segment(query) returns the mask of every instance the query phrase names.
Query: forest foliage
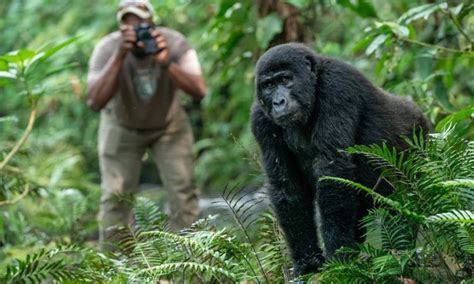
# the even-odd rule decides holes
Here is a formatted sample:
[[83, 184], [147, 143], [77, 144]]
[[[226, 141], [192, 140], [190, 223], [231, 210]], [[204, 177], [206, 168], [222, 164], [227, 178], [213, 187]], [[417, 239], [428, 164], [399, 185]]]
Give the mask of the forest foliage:
[[[161, 277], [219, 282], [223, 281], [286, 282], [291, 279], [291, 269], [282, 235], [270, 214], [255, 212], [251, 204], [236, 204], [238, 187], [254, 191], [262, 186], [263, 178], [258, 159], [258, 150], [249, 128], [249, 111], [253, 100], [255, 60], [270, 46], [287, 41], [303, 41], [319, 53], [341, 59], [357, 67], [377, 85], [393, 94], [413, 97], [434, 126], [429, 141], [410, 136], [412, 149], [406, 153], [397, 153], [383, 146], [356, 146], [347, 150], [353, 154], [367, 155], [397, 190], [391, 197], [382, 197], [361, 185], [345, 180], [338, 181], [373, 196], [379, 205], [362, 223], [369, 231], [367, 243], [348, 253], [354, 257], [328, 262], [321, 274], [308, 276], [328, 284], [336, 279], [364, 283], [395, 283], [406, 280], [459, 282], [472, 280], [474, 245], [473, 214], [474, 164], [474, 42], [474, 5], [469, 1], [294, 0], [220, 1], [163, 0], [153, 1], [160, 23], [182, 32], [198, 52], [209, 88], [209, 95], [198, 105], [183, 95], [182, 100], [191, 118], [196, 139], [194, 147], [196, 180], [205, 196], [225, 196], [231, 217], [224, 225], [217, 216], [205, 217], [188, 230], [178, 233], [169, 232], [166, 225], [166, 217], [155, 205], [158, 197], [139, 197], [135, 211], [137, 223], [132, 227], [124, 228], [120, 253], [113, 256], [98, 253], [95, 248], [97, 225], [95, 219], [100, 194], [96, 145], [98, 118], [85, 104], [88, 61], [94, 45], [101, 37], [118, 28], [115, 16], [117, 1], [4, 0], [0, 5], [0, 213], [0, 282], [35, 282], [50, 278], [62, 281], [84, 280], [100, 282], [152, 281]], [[152, 161], [148, 158], [141, 179], [143, 183], [159, 183]]]

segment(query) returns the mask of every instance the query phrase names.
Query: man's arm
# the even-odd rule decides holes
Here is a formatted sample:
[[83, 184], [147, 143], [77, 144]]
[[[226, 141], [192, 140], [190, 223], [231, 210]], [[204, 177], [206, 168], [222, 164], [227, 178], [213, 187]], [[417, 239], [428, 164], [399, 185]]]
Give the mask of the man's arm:
[[118, 77], [125, 57], [127, 53], [133, 46], [136, 40], [136, 35], [132, 26], [123, 25], [121, 28], [121, 43], [119, 48], [104, 62], [103, 56], [104, 58], [103, 48], [111, 48], [106, 46], [98, 46], [92, 56], [88, 79], [88, 96], [87, 103], [90, 108], [95, 111], [100, 111], [110, 100], [116, 91]]
[[90, 108], [95, 111], [100, 111], [108, 102], [112, 97], [115, 92], [117, 87], [117, 83], [118, 75], [120, 71], [122, 64], [123, 60], [117, 51], [111, 57], [103, 68], [102, 72], [95, 77], [88, 80], [88, 94], [87, 103]]
[[[184, 59], [182, 59], [177, 63], [170, 61], [167, 41], [163, 35], [157, 30], [152, 33], [155, 38], [158, 48], [163, 50], [155, 55], [156, 62], [162, 66], [166, 67], [171, 77], [178, 87], [190, 95], [196, 100], [200, 100], [204, 98], [207, 93], [207, 86], [201, 74], [198, 60], [194, 51], [186, 53], [184, 56], [190, 55], [190, 57], [185, 59], [186, 62], [180, 62]], [[186, 70], [181, 66], [188, 66], [190, 61], [193, 70]], [[197, 72], [195, 67], [197, 64]]]
[[179, 65], [175, 63], [171, 63], [168, 68], [169, 73], [172, 78], [180, 89], [191, 95], [194, 99], [199, 100], [203, 99], [207, 93], [207, 88], [204, 80], [201, 75], [194, 75], [187, 72], [182, 69]]

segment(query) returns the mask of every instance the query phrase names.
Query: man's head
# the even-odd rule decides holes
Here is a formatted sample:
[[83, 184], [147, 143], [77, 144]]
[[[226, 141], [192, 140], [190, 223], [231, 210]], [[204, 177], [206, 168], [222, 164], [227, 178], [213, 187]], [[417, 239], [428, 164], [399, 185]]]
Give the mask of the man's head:
[[149, 0], [121, 0], [119, 4], [119, 8], [117, 14], [117, 20], [122, 24], [136, 25], [140, 22], [144, 22], [153, 23], [153, 17], [154, 9], [152, 5]]

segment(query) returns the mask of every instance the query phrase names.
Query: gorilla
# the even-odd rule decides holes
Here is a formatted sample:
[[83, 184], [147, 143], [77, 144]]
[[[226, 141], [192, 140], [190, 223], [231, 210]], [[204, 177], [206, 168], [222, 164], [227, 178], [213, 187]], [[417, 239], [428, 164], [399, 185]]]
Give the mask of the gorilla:
[[[412, 101], [391, 95], [376, 87], [361, 73], [351, 66], [336, 59], [320, 56], [301, 43], [289, 43], [272, 47], [260, 57], [256, 66], [256, 97], [252, 107], [251, 122], [252, 130], [261, 151], [270, 199], [278, 221], [285, 235], [294, 266], [294, 274], [298, 276], [311, 272], [316, 272], [326, 258], [333, 256], [336, 250], [343, 246], [352, 247], [363, 241], [364, 233], [358, 223], [367, 213], [373, 202], [369, 197], [352, 189], [327, 181], [317, 182], [321, 176], [334, 176], [349, 179], [374, 188], [380, 192], [390, 192], [388, 182], [377, 182], [379, 175], [362, 157], [348, 155], [344, 150], [353, 145], [384, 143], [399, 150], [407, 148], [402, 136], [411, 136], [414, 131], [428, 132], [429, 124], [423, 114]], [[317, 205], [319, 212], [321, 233], [325, 250], [324, 254], [319, 246], [315, 214]]]

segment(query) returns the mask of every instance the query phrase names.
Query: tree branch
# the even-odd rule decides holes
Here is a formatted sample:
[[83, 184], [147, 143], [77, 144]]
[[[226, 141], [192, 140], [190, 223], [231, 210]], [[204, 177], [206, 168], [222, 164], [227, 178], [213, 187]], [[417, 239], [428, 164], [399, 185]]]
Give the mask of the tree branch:
[[18, 151], [26, 141], [29, 136], [31, 132], [36, 118], [37, 110], [37, 100], [33, 98], [32, 103], [32, 108], [29, 119], [28, 124], [22, 136], [17, 142], [13, 149], [9, 152], [5, 158], [0, 164], [0, 171], [2, 170]]
[[18, 202], [22, 199], [28, 195], [30, 188], [28, 182], [25, 186], [25, 190], [17, 197], [15, 199], [11, 200], [0, 201], [0, 207], [10, 205], [12, 205]]

